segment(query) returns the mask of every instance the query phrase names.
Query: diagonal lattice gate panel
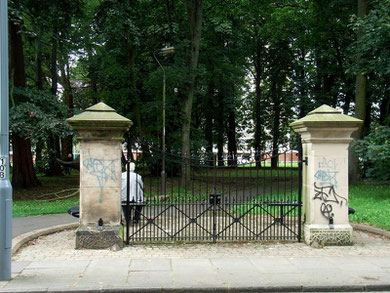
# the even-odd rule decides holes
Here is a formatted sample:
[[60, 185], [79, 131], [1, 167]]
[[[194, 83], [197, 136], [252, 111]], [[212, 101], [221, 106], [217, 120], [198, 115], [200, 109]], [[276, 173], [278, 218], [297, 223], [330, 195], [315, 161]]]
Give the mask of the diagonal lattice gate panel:
[[[183, 162], [175, 158], [171, 162], [167, 156], [167, 165], [171, 167], [172, 172], [167, 172], [167, 176], [162, 178], [156, 173], [152, 173], [146, 164], [138, 171], [143, 180], [144, 206], [141, 211], [139, 221], [133, 223], [131, 214], [128, 221], [125, 221], [125, 239], [130, 243], [150, 242], [201, 241], [213, 242], [222, 241], [251, 240], [285, 240], [300, 241], [301, 221], [301, 168], [302, 160], [296, 160], [296, 155], [292, 150], [277, 154], [279, 161], [277, 168], [270, 165], [273, 152], [267, 155], [257, 156], [258, 161], [248, 161], [244, 164], [228, 165], [216, 161], [210, 162], [203, 159], [195, 162], [191, 159], [190, 175], [182, 176], [181, 172], [187, 169], [182, 167]], [[132, 202], [130, 212], [134, 214], [137, 203]]]

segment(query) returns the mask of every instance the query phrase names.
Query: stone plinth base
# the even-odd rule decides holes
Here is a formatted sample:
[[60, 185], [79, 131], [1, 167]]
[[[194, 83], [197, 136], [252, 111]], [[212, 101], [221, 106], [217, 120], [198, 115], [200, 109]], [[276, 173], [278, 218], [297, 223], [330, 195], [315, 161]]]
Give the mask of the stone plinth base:
[[123, 241], [120, 235], [120, 225], [112, 227], [104, 227], [103, 230], [98, 230], [97, 227], [90, 227], [80, 226], [76, 232], [76, 249], [105, 249], [110, 248], [116, 246], [123, 247]]
[[349, 224], [341, 225], [334, 225], [334, 229], [330, 229], [329, 225], [312, 225], [304, 224], [304, 237], [305, 241], [308, 245], [320, 247], [328, 245], [352, 245], [353, 243], [352, 235], [353, 229]]

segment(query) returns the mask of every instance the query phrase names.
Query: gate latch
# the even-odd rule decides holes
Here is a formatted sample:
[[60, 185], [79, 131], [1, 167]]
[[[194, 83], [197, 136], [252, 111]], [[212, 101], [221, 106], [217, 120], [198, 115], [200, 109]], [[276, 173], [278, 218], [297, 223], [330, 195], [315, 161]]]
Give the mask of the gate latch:
[[210, 194], [209, 197], [209, 203], [212, 205], [219, 205], [221, 202], [221, 195], [219, 194]]

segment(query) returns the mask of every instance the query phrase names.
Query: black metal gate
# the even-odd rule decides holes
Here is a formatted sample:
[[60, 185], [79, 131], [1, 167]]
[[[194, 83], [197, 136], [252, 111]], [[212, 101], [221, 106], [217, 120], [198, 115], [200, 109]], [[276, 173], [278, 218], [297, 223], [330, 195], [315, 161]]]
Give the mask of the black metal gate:
[[[243, 154], [236, 158], [226, 156], [220, 161], [214, 157], [200, 156], [193, 156], [183, 161], [180, 155], [166, 154], [166, 175], [161, 176], [160, 164], [149, 163], [145, 160], [136, 161], [136, 173], [142, 177], [142, 184], [136, 183], [130, 175], [128, 194], [129, 202], [123, 201], [122, 205], [125, 215], [124, 235], [127, 243], [191, 241], [206, 241], [210, 242], [244, 240], [280, 240], [301, 241], [301, 167], [302, 161], [297, 150], [285, 150], [280, 152], [272, 152], [259, 155]], [[160, 155], [156, 151], [153, 155], [153, 162], [159, 162]], [[136, 197], [132, 196], [131, 192], [144, 195]], [[138, 189], [142, 189], [141, 194]]]

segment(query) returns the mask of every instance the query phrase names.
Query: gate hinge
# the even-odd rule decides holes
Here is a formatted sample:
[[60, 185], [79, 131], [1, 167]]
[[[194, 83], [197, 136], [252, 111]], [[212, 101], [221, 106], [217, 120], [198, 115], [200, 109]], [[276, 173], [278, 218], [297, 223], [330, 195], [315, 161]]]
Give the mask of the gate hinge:
[[308, 157], [305, 157], [305, 159], [301, 160], [301, 163], [305, 163], [306, 166], [308, 166]]

